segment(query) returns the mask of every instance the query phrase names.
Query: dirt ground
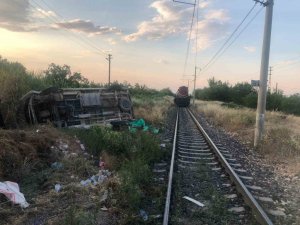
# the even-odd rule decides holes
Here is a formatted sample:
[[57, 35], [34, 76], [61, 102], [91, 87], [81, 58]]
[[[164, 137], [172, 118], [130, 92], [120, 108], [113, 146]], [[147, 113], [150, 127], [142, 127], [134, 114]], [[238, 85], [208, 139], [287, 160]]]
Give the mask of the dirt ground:
[[[109, 174], [104, 180], [94, 185], [88, 185], [84, 186], [79, 182], [99, 173], [99, 169], [95, 160], [85, 151], [84, 147], [76, 137], [71, 137], [53, 128], [45, 126], [41, 126], [28, 130], [0, 130], [0, 174], [1, 182], [6, 181], [12, 181], [18, 183], [20, 187], [20, 191], [24, 194], [26, 201], [30, 204], [28, 208], [22, 209], [19, 205], [14, 205], [10, 202], [2, 194], [0, 197], [0, 224], [91, 224], [113, 224], [111, 213], [108, 209], [108, 201], [112, 191], [117, 182], [113, 175]], [[61, 189], [57, 192], [54, 185], [60, 185]]]

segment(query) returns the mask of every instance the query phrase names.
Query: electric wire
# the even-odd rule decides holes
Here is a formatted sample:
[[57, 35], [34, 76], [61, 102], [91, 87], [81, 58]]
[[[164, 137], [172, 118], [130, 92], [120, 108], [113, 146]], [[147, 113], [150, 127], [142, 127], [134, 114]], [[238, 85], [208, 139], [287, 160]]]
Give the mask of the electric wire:
[[279, 62], [272, 66], [272, 67], [276, 67], [279, 68], [284, 67], [288, 65], [295, 64], [293, 63], [298, 63], [300, 59], [300, 57], [298, 56], [296, 57], [295, 57], [285, 60], [288, 61], [294, 61], [292, 63], [288, 64], [282, 64], [282, 62]]
[[[42, 2], [52, 11], [63, 21], [65, 21], [64, 17], [60, 14], [52, 7], [45, 1], [43, 0], [39, 0]], [[86, 38], [84, 38], [87, 43], [88, 41], [90, 45], [96, 49], [104, 53], [105, 54], [106, 54], [108, 53], [103, 50], [99, 48], [90, 40]], [[71, 26], [72, 28], [72, 23]]]
[[211, 64], [207, 66], [205, 70], [203, 70], [203, 72], [208, 70], [212, 65], [214, 65], [217, 60], [230, 48], [241, 35], [249, 26], [256, 18], [262, 11], [264, 9], [262, 8], [261, 7], [251, 19], [244, 27], [227, 46], [228, 47], [224, 48], [222, 52], [217, 56], [213, 62], [211, 62]]
[[185, 59], [183, 74], [184, 77], [185, 75], [187, 64], [188, 59], [190, 48], [191, 38], [193, 27], [194, 20], [195, 16], [196, 4], [196, 0], [195, 1], [195, 5], [194, 3], [192, 18], [190, 27], [189, 38], [187, 48]]
[[197, 65], [198, 49], [198, 31], [199, 15], [199, 2], [200, 1], [196, 0], [197, 7], [196, 12], [196, 24], [195, 39], [195, 60], [194, 64], [195, 62], [195, 68]]
[[[64, 26], [62, 26], [62, 28], [70, 33], [74, 39], [73, 40], [74, 42], [78, 44], [82, 47], [84, 48], [88, 47], [96, 51], [97, 54], [101, 53], [106, 56], [106, 55], [105, 51], [99, 48], [93, 44], [88, 42], [86, 38], [85, 40], [82, 36], [76, 35]], [[45, 12], [44, 8], [38, 3], [34, 0], [31, 1], [36, 5], [33, 5], [30, 1], [29, 3], [31, 7], [54, 23], [62, 23], [56, 17], [50, 16], [46, 13]], [[82, 43], [75, 41], [75, 39], [78, 40], [80, 40]], [[38, 7], [41, 9], [40, 11], [38, 8]], [[54, 12], [58, 15], [55, 11], [52, 12]], [[83, 44], [84, 42], [85, 46]]]
[[280, 67], [278, 67], [280, 68], [273, 71], [275, 72], [280, 71], [288, 69], [290, 69], [290, 67], [294, 67], [292, 66], [296, 65], [300, 63], [300, 61], [295, 61], [295, 62], [285, 65], [284, 65]]
[[202, 71], [206, 69], [212, 62], [220, 53], [225, 47], [231, 39], [243, 24], [252, 12], [256, 6], [257, 4], [258, 3], [254, 3], [253, 7], [251, 8], [243, 19], [239, 24], [234, 30], [231, 34], [226, 40], [219, 50], [217, 51], [209, 61], [209, 62], [202, 67]]

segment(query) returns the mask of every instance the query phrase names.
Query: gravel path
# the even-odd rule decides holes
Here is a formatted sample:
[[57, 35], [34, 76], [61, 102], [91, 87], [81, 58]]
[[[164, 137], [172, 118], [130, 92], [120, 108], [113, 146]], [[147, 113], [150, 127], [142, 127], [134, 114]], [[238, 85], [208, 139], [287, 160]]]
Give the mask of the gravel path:
[[300, 224], [300, 180], [299, 176], [280, 175], [275, 172], [278, 166], [271, 165], [257, 152], [253, 149], [250, 149], [242, 144], [231, 135], [224, 130], [215, 127], [206, 120], [204, 115], [198, 113], [197, 119], [198, 119], [203, 127], [213, 140], [215, 142], [226, 147], [244, 168], [250, 176], [254, 178], [251, 182], [253, 188], [252, 193], [256, 193], [255, 188], [259, 188], [262, 190], [257, 190], [257, 197], [259, 194], [261, 204], [264, 208], [269, 209], [269, 214], [272, 220], [275, 224], [294, 225]]

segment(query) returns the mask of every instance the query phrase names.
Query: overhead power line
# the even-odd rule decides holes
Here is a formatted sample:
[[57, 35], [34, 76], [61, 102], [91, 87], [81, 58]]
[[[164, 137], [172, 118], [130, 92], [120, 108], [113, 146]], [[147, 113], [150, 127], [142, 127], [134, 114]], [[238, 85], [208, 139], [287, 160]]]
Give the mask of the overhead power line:
[[195, 60], [194, 64], [195, 62], [195, 67], [197, 66], [197, 62], [198, 50], [198, 31], [199, 15], [199, 2], [200, 1], [196, 0], [197, 5], [196, 8], [196, 24], [195, 39]]
[[243, 19], [234, 30], [231, 34], [226, 40], [224, 43], [219, 49], [213, 56], [209, 61], [209, 62], [202, 67], [202, 71], [206, 69], [215, 59], [222, 51], [228, 43], [233, 37], [235, 34], [246, 20], [252, 12], [256, 6], [258, 4], [256, 3], [255, 3], [252, 8], [251, 8]]
[[284, 67], [288, 65], [289, 65], [299, 62], [300, 58], [300, 56], [296, 56], [298, 57], [294, 57], [286, 60], [287, 61], [294, 61], [290, 64], [282, 64], [282, 60], [281, 62], [277, 62], [274, 66], [273, 64], [273, 67], [278, 67], [276, 68], [280, 67], [278, 68]]
[[276, 67], [276, 71], [279, 71], [289, 69], [291, 67], [300, 63], [300, 61], [296, 61], [294, 62], [289, 64], [283, 65], [279, 67]]
[[[74, 34], [74, 33], [70, 31], [67, 27], [63, 26], [62, 27], [62, 28], [70, 33], [74, 39], [72, 40], [75, 42], [80, 45], [80, 46], [85, 48], [88, 47], [91, 49], [95, 50], [98, 53], [100, 53], [104, 55], [107, 55], [107, 53], [103, 50], [99, 48], [95, 45], [88, 39], [82, 37], [82, 36]], [[52, 11], [63, 20], [61, 21], [55, 17], [43, 12], [46, 11], [44, 7], [40, 4], [38, 3], [34, 0], [31, 1], [36, 5], [34, 5], [29, 2], [30, 6], [45, 17], [49, 19], [51, 22], [56, 23], [63, 23], [65, 19], [46, 3], [42, 0], [43, 3]], [[38, 7], [42, 10], [40, 10], [36, 7]], [[78, 39], [81, 42], [77, 42]], [[45, 10], [44, 11], [40, 11], [43, 10]], [[76, 42], [75, 40], [76, 38]]]
[[187, 64], [189, 53], [190, 49], [191, 37], [193, 29], [194, 20], [195, 16], [196, 4], [196, 0], [195, 1], [195, 3], [194, 4], [192, 18], [190, 28], [189, 34], [189, 38], [186, 52], [185, 61], [184, 65], [183, 76], [185, 75]]
[[173, 0], [173, 2], [181, 3], [189, 5], [194, 5], [194, 7], [196, 3], [193, 3], [182, 1]]
[[[64, 21], [65, 21], [64, 17], [60, 14], [52, 7], [44, 0], [41, 0], [45, 5], [59, 17]], [[84, 38], [85, 40], [86, 41], [93, 47], [99, 51], [105, 54], [107, 54], [107, 52], [97, 47], [90, 39], [86, 38]], [[72, 23], [71, 26], [72, 28]]]
[[208, 70], [210, 66], [211, 67], [226, 51], [235, 43], [235, 42], [241, 35], [243, 33], [262, 11], [264, 9], [262, 8], [261, 7], [251, 19], [244, 27], [227, 46], [227, 47], [222, 50], [224, 51], [221, 51], [219, 55], [213, 60], [215, 61], [212, 61], [210, 65], [207, 66], [205, 70]]

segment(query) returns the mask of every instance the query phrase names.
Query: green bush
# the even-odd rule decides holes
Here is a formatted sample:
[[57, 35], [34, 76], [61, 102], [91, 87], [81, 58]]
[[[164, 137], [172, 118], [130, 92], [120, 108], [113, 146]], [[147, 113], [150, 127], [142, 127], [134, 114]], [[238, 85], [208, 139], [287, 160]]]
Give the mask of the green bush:
[[[228, 84], [227, 82], [217, 81], [213, 78], [208, 80], [209, 87], [204, 88], [196, 90], [196, 99], [215, 101], [221, 101], [227, 103], [228, 107], [236, 107], [236, 105], [240, 105], [245, 106], [251, 108], [257, 108], [258, 92], [248, 83], [238, 83], [233, 86]], [[289, 96], [284, 96], [282, 91], [278, 90], [271, 93], [270, 90], [267, 94], [266, 110], [280, 111], [296, 115], [300, 115], [300, 94], [296, 94]]]
[[64, 219], [63, 222], [64, 225], [92, 225], [97, 224], [97, 220], [96, 215], [95, 213], [86, 212], [81, 210], [77, 210], [75, 207], [71, 207], [68, 211], [67, 214]]

